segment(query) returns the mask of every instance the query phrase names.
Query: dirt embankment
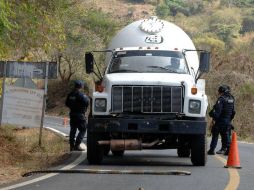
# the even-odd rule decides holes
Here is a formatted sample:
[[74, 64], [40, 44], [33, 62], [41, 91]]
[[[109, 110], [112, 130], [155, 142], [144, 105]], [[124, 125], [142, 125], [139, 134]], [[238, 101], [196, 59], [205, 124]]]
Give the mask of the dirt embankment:
[[114, 18], [120, 21], [124, 21], [129, 20], [127, 21], [133, 20], [137, 20], [141, 18], [151, 17], [149, 16], [154, 15], [155, 15], [155, 7], [153, 4], [145, 3], [137, 3], [129, 2], [125, 0], [109, 0], [105, 1], [97, 0], [87, 0], [89, 1], [84, 1], [84, 6], [93, 8], [98, 9], [104, 12], [104, 13], [112, 15]]
[[0, 129], [0, 179], [0, 185], [14, 181], [21, 178], [24, 173], [29, 171], [36, 170], [45, 169], [49, 167], [53, 166], [60, 162], [69, 157], [68, 151], [69, 146], [67, 141], [61, 137], [47, 130], [43, 130], [42, 143], [41, 147], [38, 146], [39, 132], [39, 128], [33, 129], [24, 129], [16, 128], [8, 126], [1, 126]]

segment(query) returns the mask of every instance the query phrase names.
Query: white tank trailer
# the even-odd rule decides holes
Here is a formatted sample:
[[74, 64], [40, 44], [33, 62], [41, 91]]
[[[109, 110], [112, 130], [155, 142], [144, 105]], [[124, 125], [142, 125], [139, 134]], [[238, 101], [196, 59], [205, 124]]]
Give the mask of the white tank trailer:
[[[152, 16], [151, 18], [134, 22], [123, 28], [112, 40], [107, 50], [103, 51], [99, 51], [87, 52], [85, 57], [86, 65], [86, 72], [95, 74], [100, 78], [95, 83], [95, 89], [92, 95], [91, 108], [90, 114], [88, 120], [87, 143], [87, 156], [89, 164], [100, 164], [104, 156], [108, 155], [111, 149], [112, 154], [116, 156], [123, 156], [125, 150], [160, 149], [177, 149], [177, 153], [179, 157], [190, 157], [194, 166], [204, 166], [206, 163], [206, 129], [207, 123], [205, 118], [208, 103], [205, 91], [205, 81], [199, 77], [204, 73], [209, 71], [209, 65], [210, 53], [203, 50], [197, 50], [188, 35], [180, 28], [174, 24], [157, 18]], [[101, 76], [99, 72], [94, 70], [95, 61], [93, 53], [106, 52], [106, 57], [105, 61], [107, 66], [103, 76]]]

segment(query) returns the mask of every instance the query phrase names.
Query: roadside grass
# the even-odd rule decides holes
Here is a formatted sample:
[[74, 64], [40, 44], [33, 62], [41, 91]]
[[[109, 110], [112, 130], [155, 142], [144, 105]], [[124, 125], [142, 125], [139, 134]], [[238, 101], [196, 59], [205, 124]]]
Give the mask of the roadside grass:
[[19, 179], [23, 173], [33, 170], [39, 170], [54, 166], [59, 163], [65, 159], [70, 155], [68, 153], [69, 149], [68, 142], [63, 138], [47, 130], [43, 130], [42, 137], [42, 145], [40, 148], [38, 144], [39, 138], [39, 128], [35, 128], [29, 129], [25, 128], [18, 128], [8, 125], [0, 126], [0, 185], [6, 183]]

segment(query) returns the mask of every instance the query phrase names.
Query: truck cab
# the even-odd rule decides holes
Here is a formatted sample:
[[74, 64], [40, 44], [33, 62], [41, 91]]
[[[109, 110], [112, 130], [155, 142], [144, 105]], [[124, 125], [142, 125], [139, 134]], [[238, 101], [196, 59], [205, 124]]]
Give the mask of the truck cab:
[[[92, 95], [91, 108], [91, 112], [88, 121], [87, 144], [87, 156], [89, 164], [98, 164], [102, 162], [103, 158], [111, 151], [113, 155], [122, 156], [125, 150], [160, 149], [177, 149], [178, 157], [190, 157], [193, 165], [202, 166], [206, 165], [206, 121], [205, 117], [208, 103], [205, 91], [205, 81], [200, 78], [201, 74], [209, 71], [209, 52], [202, 50], [196, 50], [194, 44], [185, 32], [177, 26], [172, 23], [152, 17], [151, 18], [134, 22], [123, 28], [112, 40], [107, 50], [105, 63], [107, 67], [100, 81], [96, 83], [96, 87]], [[94, 52], [86, 52], [86, 69], [87, 73], [96, 73], [94, 70]]]

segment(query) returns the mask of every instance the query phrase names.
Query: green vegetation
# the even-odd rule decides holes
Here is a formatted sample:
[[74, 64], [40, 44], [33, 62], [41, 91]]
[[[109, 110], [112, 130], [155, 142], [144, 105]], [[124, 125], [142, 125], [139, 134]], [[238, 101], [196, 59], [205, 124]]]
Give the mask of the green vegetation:
[[[8, 1], [0, 0], [0, 59], [39, 61], [44, 60], [58, 61], [59, 67], [59, 80], [55, 83], [50, 82], [48, 108], [62, 114], [66, 111], [60, 107], [63, 103], [65, 95], [69, 90], [62, 90], [68, 88], [70, 80], [78, 78], [86, 80], [91, 89], [93, 83], [84, 72], [84, 52], [94, 49], [104, 49], [116, 31], [134, 20], [143, 19], [155, 14], [159, 17], [175, 23], [186, 31], [194, 41], [197, 48], [211, 50], [211, 72], [204, 76], [207, 80], [207, 91], [211, 105], [216, 100], [217, 87], [224, 82], [232, 87], [232, 94], [236, 95], [237, 113], [234, 123], [241, 136], [245, 137], [247, 133], [254, 134], [252, 125], [254, 118], [250, 115], [253, 111], [254, 95], [252, 89], [254, 82], [254, 8], [254, 0], [173, 0], [117, 0], [113, 2], [108, 0], [103, 1], [95, 0], [91, 1], [73, 0], [45, 0], [41, 1], [33, 0]], [[98, 55], [98, 60], [103, 60], [103, 55]], [[104, 66], [100, 62], [100, 69], [103, 70]], [[63, 97], [58, 100], [54, 97]]]
[[242, 88], [241, 92], [245, 95], [247, 95], [252, 96], [254, 93], [254, 84], [250, 83], [245, 83], [242, 87]]
[[116, 26], [115, 21], [111, 20], [108, 15], [96, 9], [86, 8], [86, 6], [82, 5], [82, 1], [72, 0], [53, 0], [49, 1], [23, 0], [17, 2], [13, 1], [8, 2], [4, 0], [0, 0], [0, 59], [6, 59], [32, 61], [50, 60], [59, 62], [59, 72], [60, 78], [64, 83], [69, 82], [71, 78], [83, 75], [82, 68], [84, 52], [92, 49], [96, 47], [103, 49], [110, 38], [114, 33]]

